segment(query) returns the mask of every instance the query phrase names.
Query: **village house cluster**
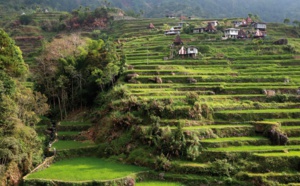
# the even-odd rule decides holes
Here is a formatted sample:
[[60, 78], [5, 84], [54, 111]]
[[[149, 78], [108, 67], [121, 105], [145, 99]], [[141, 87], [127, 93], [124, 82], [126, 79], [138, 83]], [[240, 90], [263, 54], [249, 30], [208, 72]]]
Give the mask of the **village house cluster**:
[[[266, 35], [267, 24], [262, 22], [257, 22], [253, 21], [250, 17], [245, 18], [247, 19], [232, 21], [233, 28], [227, 28], [223, 30], [224, 34], [225, 35], [221, 38], [225, 40], [228, 39], [236, 39], [257, 38], [262, 38], [266, 36], [267, 34]], [[193, 28], [192, 34], [193, 33], [195, 34], [200, 33], [215, 33], [218, 31], [217, 27], [220, 23], [217, 21], [208, 21], [206, 26], [204, 27], [199, 27]], [[183, 25], [188, 25], [188, 23], [182, 21], [180, 22], [179, 22], [177, 26], [172, 26], [169, 30], [165, 30], [164, 33], [166, 35], [178, 35], [182, 29]], [[174, 18], [173, 16], [169, 16], [169, 18]], [[179, 20], [183, 20], [181, 16]]]
[[[255, 22], [249, 17], [246, 18], [241, 21], [233, 21], [232, 23], [234, 26], [234, 28], [229, 28], [225, 29], [224, 34], [224, 35], [226, 39], [229, 38], [241, 39], [250, 38], [251, 36], [254, 38], [262, 38], [266, 36], [267, 24], [262, 22]], [[254, 29], [254, 33], [252, 30], [250, 29]]]
[[[223, 28], [223, 34], [222, 40], [232, 39], [236, 39], [259, 38], [263, 38], [266, 36], [267, 24], [262, 22], [257, 22], [253, 21], [249, 16], [245, 19], [241, 20], [236, 20], [231, 22], [233, 26], [232, 28]], [[176, 53], [183, 58], [187, 56], [194, 58], [198, 55], [198, 48], [191, 46], [185, 46], [179, 36], [183, 27], [190, 25], [183, 20], [187, 19], [181, 15], [179, 25], [173, 26], [168, 30], [164, 30], [164, 35], [177, 35], [172, 45], [173, 46], [181, 46], [180, 50]], [[192, 29], [192, 34], [211, 33], [217, 33], [218, 31], [219, 21], [207, 21], [205, 27], [197, 27]], [[155, 27], [151, 22], [147, 29], [154, 29]], [[175, 16], [166, 16], [169, 18], [175, 18]], [[193, 18], [188, 18], [191, 19]]]

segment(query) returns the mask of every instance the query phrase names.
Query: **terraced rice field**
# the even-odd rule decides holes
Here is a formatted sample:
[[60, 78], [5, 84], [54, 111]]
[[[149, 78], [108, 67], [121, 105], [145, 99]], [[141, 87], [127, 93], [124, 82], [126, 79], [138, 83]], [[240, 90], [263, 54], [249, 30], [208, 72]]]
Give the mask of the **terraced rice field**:
[[[161, 118], [161, 126], [175, 129], [176, 123], [184, 123], [183, 131], [206, 133], [210, 135], [200, 136], [201, 143], [204, 148], [203, 152], [208, 156], [201, 161], [201, 155], [197, 163], [215, 162], [215, 158], [220, 158], [220, 153], [226, 153], [221, 158], [230, 158], [230, 154], [246, 153], [248, 160], [254, 157], [251, 161], [255, 162], [255, 157], [282, 157], [286, 158], [293, 157], [299, 157], [300, 147], [300, 97], [296, 92], [300, 85], [300, 60], [280, 45], [273, 45], [273, 40], [283, 37], [284, 33], [276, 33], [271, 40], [264, 40], [262, 45], [258, 46], [252, 39], [246, 40], [209, 40], [200, 34], [181, 34], [180, 36], [185, 46], [196, 46], [202, 54], [196, 58], [186, 57], [182, 58], [178, 56], [179, 47], [171, 47], [176, 36], [166, 36], [158, 31], [145, 29], [151, 21], [159, 29], [163, 24], [176, 25], [176, 21], [159, 19], [147, 20], [120, 21], [119, 25], [125, 28], [124, 34], [117, 35], [123, 44], [123, 49], [127, 58], [125, 76], [129, 74], [139, 74], [128, 82], [125, 77], [123, 83], [130, 90], [131, 94], [139, 99], [150, 100], [172, 100], [176, 110], [190, 108], [184, 100], [187, 94], [193, 92], [198, 94], [198, 102], [208, 104], [214, 111], [213, 119], [209, 121], [193, 120], [189, 117], [176, 115], [176, 118]], [[282, 131], [286, 133], [289, 138], [287, 145], [280, 146], [272, 145], [270, 140], [257, 130], [252, 123], [257, 121], [270, 122], [278, 122]], [[263, 90], [274, 90], [275, 95], [265, 95]], [[287, 167], [285, 171], [295, 172], [295, 167]], [[199, 164], [195, 163], [194, 167], [199, 167]], [[276, 173], [272, 177], [276, 181]], [[197, 21], [189, 20], [190, 24]], [[269, 171], [276, 171], [269, 167]], [[160, 78], [161, 82], [154, 80]], [[169, 56], [175, 56], [172, 60]], [[266, 171], [262, 167], [261, 172]], [[216, 36], [210, 35], [211, 39]], [[270, 26], [270, 30], [275, 29]], [[194, 164], [190, 162], [191, 167]], [[281, 179], [277, 180], [283, 183]], [[187, 165], [189, 163], [181, 163]]]
[[88, 129], [92, 126], [92, 124], [88, 122], [70, 121], [63, 121], [58, 124], [57, 129], [57, 140], [52, 146], [52, 151], [54, 148], [58, 151], [62, 150], [79, 149], [84, 148], [95, 147], [96, 145], [95, 143], [83, 137], [79, 138], [82, 131], [84, 131]]
[[[118, 81], [129, 90], [131, 96], [144, 101], [155, 100], [172, 102], [172, 114], [160, 116], [160, 129], [174, 131], [181, 125], [183, 133], [187, 135], [196, 134], [200, 141], [201, 154], [194, 161], [184, 158], [170, 159], [170, 163], [175, 169], [164, 175], [164, 179], [172, 182], [151, 181], [139, 182], [135, 185], [172, 185], [177, 186], [187, 183], [200, 183], [216, 185], [242, 185], [238, 182], [233, 184], [232, 177], [248, 182], [246, 184], [262, 185], [262, 180], [269, 180], [277, 184], [299, 184], [300, 158], [300, 97], [297, 93], [300, 83], [300, 60], [284, 46], [272, 44], [274, 40], [285, 37], [285, 33], [277, 33], [271, 38], [263, 40], [260, 45], [253, 39], [220, 41], [218, 34], [180, 34], [185, 46], [194, 46], [199, 49], [200, 53], [196, 58], [178, 56], [178, 52], [181, 46], [172, 46], [175, 36], [165, 36], [162, 31], [163, 24], [168, 24], [174, 26], [178, 24], [178, 19], [142, 19], [140, 20], [126, 20], [116, 21], [112, 33], [123, 44], [120, 50], [126, 54], [126, 68], [124, 73]], [[57, 179], [69, 181], [77, 181], [113, 179], [146, 169], [129, 166], [119, 167], [103, 160], [94, 158], [59, 161], [47, 170], [29, 175], [28, 179]], [[52, 145], [59, 152], [96, 147], [90, 140], [77, 140], [81, 132], [89, 129], [92, 124], [88, 122], [61, 122], [58, 128], [58, 141]], [[286, 144], [278, 144], [268, 138], [266, 133], [275, 128], [287, 135], [289, 139]], [[192, 116], [196, 103], [202, 104], [211, 109], [211, 115], [202, 113], [201, 117]], [[151, 127], [151, 123], [146, 120], [141, 125], [141, 129], [145, 131]], [[187, 95], [196, 95], [196, 102], [190, 105]], [[146, 29], [151, 21], [158, 30], [150, 30]], [[112, 104], [117, 105], [123, 104], [122, 100], [112, 100]], [[272, 95], [264, 95], [264, 90], [274, 91]], [[198, 24], [197, 20], [190, 20], [191, 23]], [[268, 29], [275, 33], [272, 25]], [[127, 77], [134, 74], [134, 78]]]
[[145, 168], [134, 166], [120, 164], [116, 163], [106, 160], [97, 158], [93, 158], [89, 157], [90, 158], [78, 158], [60, 161], [53, 164], [48, 168], [42, 171], [37, 172], [29, 175], [26, 179], [29, 180], [33, 179], [52, 180], [58, 180], [68, 182], [97, 181], [111, 180], [128, 176], [132, 174], [140, 172], [147, 171], [147, 169]]
[[154, 181], [153, 181], [148, 181], [144, 182], [136, 183], [136, 186], [184, 186], [184, 184], [171, 182]]

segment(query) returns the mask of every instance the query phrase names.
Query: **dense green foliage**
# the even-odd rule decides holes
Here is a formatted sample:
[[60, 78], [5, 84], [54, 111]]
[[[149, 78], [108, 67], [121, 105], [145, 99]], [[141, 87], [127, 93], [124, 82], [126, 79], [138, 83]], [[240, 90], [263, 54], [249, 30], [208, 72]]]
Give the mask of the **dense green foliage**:
[[99, 91], [103, 91], [106, 87], [113, 85], [119, 72], [122, 67], [119, 56], [116, 52], [115, 46], [113, 42], [109, 41], [85, 39], [77, 35], [73, 35], [54, 40], [47, 45], [45, 51], [39, 59], [37, 66], [37, 72], [35, 76], [37, 84], [37, 89], [44, 93], [49, 99], [50, 103], [53, 107], [53, 112], [54, 116], [59, 115], [61, 119], [67, 116], [68, 111], [84, 107], [90, 105]]
[[0, 110], [0, 184], [2, 185], [17, 184], [21, 176], [31, 170], [35, 165], [41, 161], [42, 155], [42, 144], [33, 128], [39, 120], [39, 115], [45, 114], [49, 109], [46, 103], [47, 99], [41, 94], [23, 86], [22, 82], [28, 71], [28, 66], [24, 63], [20, 49], [15, 45], [13, 40], [2, 30], [0, 30]]

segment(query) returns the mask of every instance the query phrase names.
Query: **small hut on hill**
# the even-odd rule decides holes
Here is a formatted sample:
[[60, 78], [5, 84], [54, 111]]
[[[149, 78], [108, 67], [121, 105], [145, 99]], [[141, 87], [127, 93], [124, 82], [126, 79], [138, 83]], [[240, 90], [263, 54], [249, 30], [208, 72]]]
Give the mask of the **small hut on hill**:
[[150, 29], [155, 29], [155, 25], [154, 27], [153, 23], [150, 23], [147, 28]]
[[264, 33], [258, 29], [257, 29], [254, 35], [254, 38], [263, 38], [264, 37]]
[[187, 20], [187, 17], [183, 16], [179, 16], [181, 17], [178, 19], [183, 20]]
[[248, 25], [246, 20], [244, 19], [243, 19], [240, 24], [239, 26], [242, 27], [247, 27]]
[[245, 21], [246, 21], [247, 25], [249, 25], [254, 21], [249, 17], [247, 17]]
[[185, 48], [186, 47], [182, 46], [178, 53], [183, 59], [184, 57], [187, 53]]
[[196, 57], [198, 53], [198, 49], [196, 47], [190, 46], [192, 47], [188, 47], [187, 50], [187, 54], [191, 57], [195, 58]]
[[179, 35], [177, 35], [176, 38], [175, 38], [173, 43], [175, 44], [173, 45], [182, 45], [183, 43]]
[[187, 56], [195, 58], [196, 57], [198, 53], [198, 49], [192, 46], [185, 48], [183, 45], [180, 50], [178, 51], [179, 57], [180, 55], [183, 59], [186, 55]]
[[240, 29], [238, 33], [238, 34], [237, 38], [242, 39], [248, 38], [247, 37], [247, 33], [244, 31], [246, 30]]
[[208, 23], [207, 27], [205, 29], [206, 32], [216, 32], [217, 30], [213, 24], [212, 23]]

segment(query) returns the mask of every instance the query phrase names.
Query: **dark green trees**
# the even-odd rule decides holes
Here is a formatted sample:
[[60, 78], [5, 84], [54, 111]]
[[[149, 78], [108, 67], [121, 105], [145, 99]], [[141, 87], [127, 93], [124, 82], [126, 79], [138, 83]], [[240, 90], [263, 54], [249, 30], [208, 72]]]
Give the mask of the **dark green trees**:
[[61, 39], [55, 39], [46, 46], [45, 52], [38, 61], [38, 67], [36, 71], [37, 88], [49, 98], [49, 102], [52, 106], [53, 114], [62, 118], [66, 117], [69, 111], [91, 105], [94, 99], [99, 92], [114, 84], [117, 76], [122, 68], [122, 66], [120, 58], [116, 51], [114, 43], [110, 41], [105, 42], [102, 40], [92, 40], [80, 37], [79, 35], [72, 35], [70, 36], [65, 36]]

